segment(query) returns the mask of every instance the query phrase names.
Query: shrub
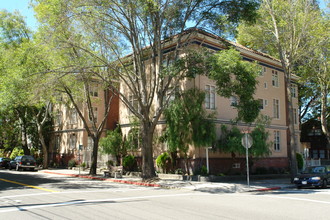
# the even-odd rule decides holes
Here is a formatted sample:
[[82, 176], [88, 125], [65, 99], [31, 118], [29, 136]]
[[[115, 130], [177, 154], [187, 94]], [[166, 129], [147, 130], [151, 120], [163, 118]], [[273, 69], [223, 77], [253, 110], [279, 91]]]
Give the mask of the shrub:
[[69, 160], [68, 165], [68, 167], [75, 167], [76, 165], [76, 161], [74, 159], [70, 159], [72, 160]]
[[198, 175], [207, 176], [208, 175], [207, 168], [204, 164], [203, 166], [202, 166], [194, 171], [194, 175]]
[[303, 168], [304, 164], [303, 156], [299, 153], [296, 153], [297, 163], [298, 169], [301, 170]]
[[123, 158], [123, 166], [125, 170], [129, 171], [133, 171], [135, 167], [136, 163], [135, 157], [133, 155], [129, 155]]
[[84, 168], [86, 168], [86, 163], [84, 161], [82, 164], [81, 162], [81, 167]]
[[166, 169], [171, 160], [170, 155], [166, 152], [163, 153], [157, 157], [156, 162], [157, 166], [161, 168], [164, 173], [166, 173]]

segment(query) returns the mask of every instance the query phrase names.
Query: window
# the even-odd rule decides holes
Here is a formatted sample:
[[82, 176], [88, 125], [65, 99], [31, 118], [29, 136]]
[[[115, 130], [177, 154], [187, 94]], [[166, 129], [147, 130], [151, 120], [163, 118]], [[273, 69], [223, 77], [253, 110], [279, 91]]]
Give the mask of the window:
[[69, 118], [70, 124], [76, 124], [77, 122], [77, 112], [75, 108], [71, 108], [69, 111], [69, 115], [70, 113]]
[[60, 112], [58, 111], [55, 116], [55, 124], [56, 126], [60, 126], [62, 123], [62, 112]]
[[70, 136], [69, 145], [70, 149], [72, 150], [76, 148], [76, 144], [77, 140], [76, 135], [72, 135]]
[[259, 76], [264, 76], [264, 75], [266, 71], [266, 67], [262, 67], [259, 73]]
[[297, 86], [293, 84], [291, 84], [291, 96], [295, 98], [297, 97]]
[[264, 109], [264, 100], [262, 99], [258, 99], [259, 103], [259, 109], [262, 109], [260, 110]]
[[298, 115], [297, 110], [295, 107], [293, 110], [293, 118], [294, 124], [298, 124]]
[[319, 153], [319, 158], [324, 159], [325, 157], [325, 150], [320, 150]]
[[87, 150], [89, 150], [93, 149], [93, 145], [94, 143], [93, 139], [89, 136], [88, 137]]
[[98, 97], [98, 86], [96, 85], [91, 86], [89, 88], [90, 96]]
[[273, 70], [272, 71], [272, 85], [275, 87], [279, 87], [279, 85], [278, 72]]
[[[98, 117], [98, 111], [97, 107], [92, 107], [92, 111], [95, 121], [93, 122], [97, 123], [98, 119], [97, 115]], [[89, 119], [92, 123], [92, 119], [89, 114]]]
[[276, 151], [280, 151], [280, 131], [274, 131], [274, 150]]
[[233, 106], [237, 106], [238, 104], [238, 98], [235, 96], [231, 96], [230, 99], [230, 105]]
[[237, 169], [241, 168], [240, 167], [240, 163], [233, 163], [232, 166], [232, 168]]
[[[136, 96], [132, 95], [129, 95], [128, 100], [131, 105], [132, 105], [134, 110], [139, 111], [140, 111], [140, 107], [138, 102], [138, 98], [137, 100]], [[131, 110], [129, 108], [128, 110], [130, 115], [133, 114]]]
[[275, 119], [279, 119], [280, 118], [279, 107], [279, 100], [275, 99], [273, 99], [273, 116]]
[[57, 135], [56, 137], [55, 135], [55, 144], [54, 149], [57, 150], [61, 147], [60, 146], [61, 137]]
[[267, 89], [268, 85], [267, 86], [267, 82], [264, 83], [264, 88]]
[[206, 85], [205, 88], [205, 108], [208, 109], [215, 109], [215, 88], [214, 86]]
[[264, 106], [268, 106], [268, 100], [266, 98], [264, 101]]
[[319, 158], [318, 154], [318, 150], [312, 150], [312, 155], [313, 159], [318, 159]]

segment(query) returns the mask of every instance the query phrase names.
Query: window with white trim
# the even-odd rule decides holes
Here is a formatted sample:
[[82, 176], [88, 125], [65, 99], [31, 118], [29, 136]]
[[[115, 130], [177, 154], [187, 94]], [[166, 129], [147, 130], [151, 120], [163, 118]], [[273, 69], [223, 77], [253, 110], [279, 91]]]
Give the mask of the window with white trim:
[[272, 70], [272, 85], [275, 87], [279, 87], [279, 79], [278, 72], [274, 70]]
[[60, 149], [60, 147], [61, 137], [58, 135], [56, 135], [55, 138], [55, 144], [54, 149], [56, 150]]
[[69, 111], [69, 118], [70, 124], [76, 124], [77, 122], [77, 112], [75, 108], [71, 108]]
[[63, 123], [62, 118], [62, 114], [63, 116], [62, 112], [58, 111], [55, 116], [55, 125], [58, 126], [62, 125], [62, 121]]
[[277, 99], [273, 99], [273, 118], [278, 119], [280, 118], [279, 105], [279, 100]]
[[231, 96], [230, 99], [230, 105], [233, 106], [237, 106], [238, 104], [238, 98], [235, 96]]
[[298, 124], [298, 113], [296, 108], [293, 108], [293, 118], [294, 124]]
[[89, 136], [88, 137], [87, 150], [89, 150], [93, 149], [93, 145], [94, 143], [93, 139]]
[[[140, 108], [138, 100], [136, 97], [136, 96], [133, 95], [129, 95], [128, 99], [129, 103], [133, 106], [133, 109], [139, 112], [140, 110]], [[133, 113], [128, 107], [129, 115], [132, 115]]]
[[279, 151], [281, 150], [280, 145], [280, 131], [274, 131], [274, 149], [275, 151]]
[[291, 96], [294, 98], [298, 97], [297, 96], [297, 86], [295, 84], [291, 84]]
[[264, 100], [262, 99], [258, 99], [259, 103], [259, 109], [263, 110], [264, 108]]
[[205, 88], [205, 108], [208, 109], [215, 109], [215, 86], [206, 85]]
[[264, 76], [264, 75], [266, 71], [266, 67], [261, 67], [261, 69], [259, 73], [259, 76]]
[[94, 85], [89, 87], [89, 90], [90, 96], [98, 97], [98, 88], [97, 84]]
[[69, 146], [71, 150], [75, 149], [76, 147], [77, 138], [76, 135], [70, 135]]

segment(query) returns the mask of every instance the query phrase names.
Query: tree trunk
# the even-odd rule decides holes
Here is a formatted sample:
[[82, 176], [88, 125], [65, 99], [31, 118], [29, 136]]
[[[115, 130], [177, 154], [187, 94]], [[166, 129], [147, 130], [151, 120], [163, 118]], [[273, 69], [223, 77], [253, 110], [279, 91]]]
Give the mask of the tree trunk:
[[297, 175], [298, 171], [296, 155], [298, 145], [297, 144], [297, 139], [295, 133], [294, 123], [293, 118], [294, 117], [292, 101], [291, 88], [291, 78], [289, 74], [285, 71], [286, 79], [286, 96], [288, 105], [287, 109], [288, 115], [288, 123], [290, 142], [289, 148], [290, 156], [290, 165], [291, 181], [293, 181], [294, 177]]
[[24, 155], [30, 155], [30, 152], [31, 154], [29, 147], [28, 149], [27, 137], [27, 133], [26, 129], [27, 131], [25, 124], [24, 125], [25, 121], [23, 119], [22, 132], [22, 148], [24, 152]]
[[91, 175], [95, 175], [97, 174], [96, 170], [97, 172], [97, 163], [98, 151], [99, 139], [94, 137], [93, 140], [94, 144], [93, 142], [93, 148], [91, 158], [91, 165], [89, 174]]
[[151, 125], [150, 122], [143, 122], [142, 126], [142, 177], [145, 181], [145, 179], [150, 179], [156, 176], [154, 165], [153, 154], [153, 147], [152, 143], [153, 139], [153, 130]]
[[48, 153], [49, 155], [49, 150], [47, 145], [46, 145], [44, 137], [42, 133], [42, 130], [41, 125], [37, 125], [38, 131], [39, 140], [40, 140], [42, 146], [43, 156], [43, 169], [48, 169], [49, 160]]
[[322, 132], [325, 134], [328, 144], [330, 144], [330, 132], [329, 132], [327, 120], [326, 116], [327, 112], [327, 93], [326, 89], [322, 88], [321, 97], [321, 122]]

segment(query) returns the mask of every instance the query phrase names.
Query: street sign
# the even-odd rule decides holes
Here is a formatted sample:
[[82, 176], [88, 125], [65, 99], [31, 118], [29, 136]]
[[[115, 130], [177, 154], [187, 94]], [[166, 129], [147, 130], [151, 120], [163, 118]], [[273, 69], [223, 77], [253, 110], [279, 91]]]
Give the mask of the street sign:
[[242, 145], [246, 148], [246, 163], [247, 177], [247, 181], [248, 187], [250, 187], [249, 174], [249, 166], [248, 153], [248, 149], [252, 146], [253, 142], [251, 135], [249, 133], [245, 133], [242, 138], [242, 142], [241, 140]]
[[253, 142], [251, 135], [247, 133], [246, 132], [243, 136], [241, 141], [242, 145], [246, 148], [250, 148], [252, 146]]

